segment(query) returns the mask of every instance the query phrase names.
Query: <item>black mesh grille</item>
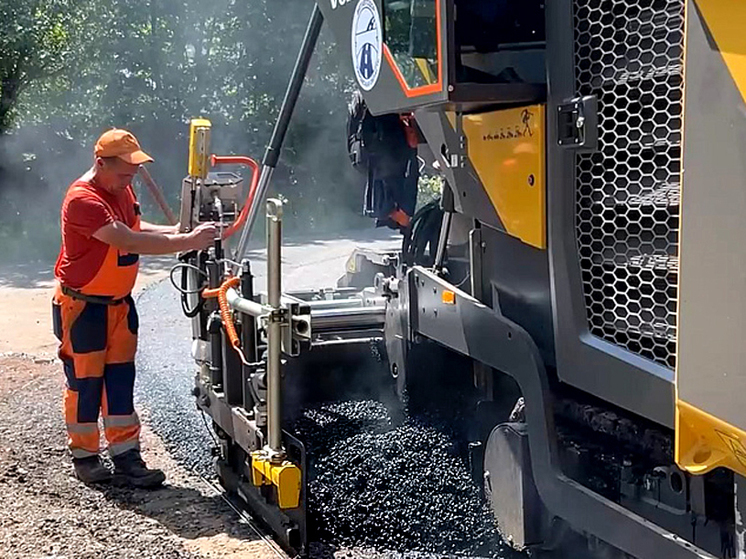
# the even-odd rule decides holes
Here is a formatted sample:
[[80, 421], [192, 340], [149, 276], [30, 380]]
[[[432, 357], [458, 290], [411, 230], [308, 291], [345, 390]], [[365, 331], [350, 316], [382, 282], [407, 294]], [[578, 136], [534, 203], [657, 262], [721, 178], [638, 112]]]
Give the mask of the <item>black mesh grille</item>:
[[591, 154], [579, 154], [576, 159], [576, 232], [590, 333], [671, 368], [675, 367], [679, 211], [682, 123], [684, 0], [574, 0], [576, 87], [579, 95], [597, 95], [599, 102], [599, 150]]

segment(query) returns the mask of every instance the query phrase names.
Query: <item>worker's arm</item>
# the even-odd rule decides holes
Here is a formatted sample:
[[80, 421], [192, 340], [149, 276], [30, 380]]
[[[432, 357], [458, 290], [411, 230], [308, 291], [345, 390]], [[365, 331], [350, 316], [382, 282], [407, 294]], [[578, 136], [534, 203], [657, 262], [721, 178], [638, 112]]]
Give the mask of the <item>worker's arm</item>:
[[130, 253], [145, 255], [159, 255], [191, 250], [208, 248], [213, 243], [217, 233], [217, 229], [214, 224], [202, 224], [189, 233], [163, 233], [144, 231], [134, 231], [122, 222], [115, 221], [103, 226], [94, 233], [93, 237], [120, 250]]
[[179, 225], [160, 225], [149, 223], [150, 222], [141, 221], [140, 226], [140, 230], [143, 232], [150, 233], [177, 234], [179, 231]]

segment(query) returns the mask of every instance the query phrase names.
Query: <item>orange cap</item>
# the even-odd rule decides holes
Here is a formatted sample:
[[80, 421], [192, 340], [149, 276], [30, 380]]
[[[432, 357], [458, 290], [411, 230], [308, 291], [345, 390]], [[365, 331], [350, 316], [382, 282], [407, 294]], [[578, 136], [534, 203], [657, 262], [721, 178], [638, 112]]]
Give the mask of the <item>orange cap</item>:
[[129, 164], [138, 165], [148, 162], [153, 162], [153, 158], [143, 151], [139, 143], [133, 134], [123, 129], [112, 129], [102, 134], [96, 143], [94, 149], [94, 155], [97, 157], [118, 157]]

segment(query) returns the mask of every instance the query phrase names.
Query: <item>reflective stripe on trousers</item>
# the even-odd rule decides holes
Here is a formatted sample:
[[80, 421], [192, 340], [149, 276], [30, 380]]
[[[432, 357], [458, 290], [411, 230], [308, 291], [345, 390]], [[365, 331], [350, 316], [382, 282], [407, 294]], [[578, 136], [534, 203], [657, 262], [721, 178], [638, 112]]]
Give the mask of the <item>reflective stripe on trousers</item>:
[[135, 449], [139, 450], [139, 440], [132, 440], [124, 442], [112, 444], [111, 442], [108, 449], [111, 456], [114, 457], [124, 453], [130, 450]]
[[53, 304], [54, 321], [60, 339], [59, 356], [63, 363], [66, 380], [64, 407], [69, 446], [74, 457], [81, 458], [98, 454], [100, 436], [97, 422], [101, 411], [104, 419], [104, 430], [111, 454], [116, 455], [138, 447], [140, 423], [134, 408], [133, 395], [135, 372], [134, 360], [137, 344], [138, 319], [133, 300], [129, 296], [122, 304], [108, 305], [84, 302], [63, 294], [58, 287]]
[[80, 459], [93, 457], [98, 455], [98, 451], [94, 452], [89, 451], [79, 448], [71, 448], [71, 452], [74, 459], [75, 458]]

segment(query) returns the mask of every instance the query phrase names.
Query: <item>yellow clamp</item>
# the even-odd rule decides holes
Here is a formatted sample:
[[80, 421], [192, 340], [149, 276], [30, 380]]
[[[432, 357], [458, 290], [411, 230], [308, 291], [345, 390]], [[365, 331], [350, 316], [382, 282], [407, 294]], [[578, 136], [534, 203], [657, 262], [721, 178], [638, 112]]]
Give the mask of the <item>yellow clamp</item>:
[[251, 453], [252, 471], [252, 482], [255, 486], [272, 485], [276, 486], [278, 505], [280, 509], [290, 509], [299, 507], [301, 487], [301, 470], [292, 462], [285, 460], [281, 462], [272, 462], [264, 451], [255, 451]]

